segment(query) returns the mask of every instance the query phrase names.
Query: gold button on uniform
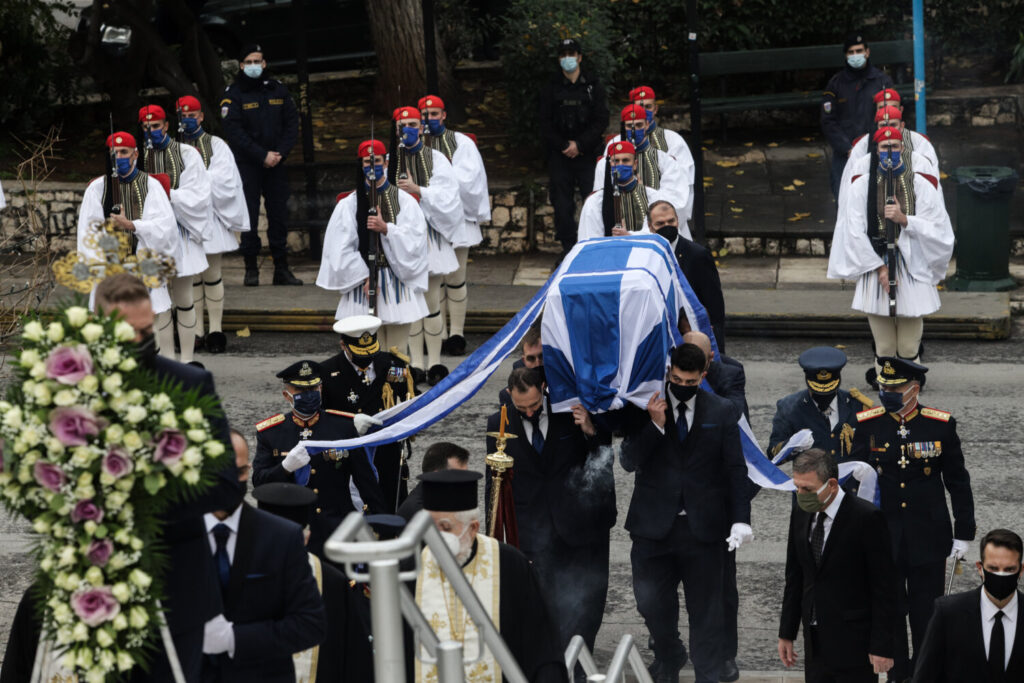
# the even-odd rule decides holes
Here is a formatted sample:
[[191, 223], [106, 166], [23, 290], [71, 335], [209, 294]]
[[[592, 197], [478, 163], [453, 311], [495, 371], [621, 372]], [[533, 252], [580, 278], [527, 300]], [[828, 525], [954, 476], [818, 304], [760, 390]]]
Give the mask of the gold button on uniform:
[[[316, 509], [316, 513], [319, 514], [321, 514], [322, 511], [320, 507], [317, 507]], [[904, 505], [905, 507], [905, 504]]]
[[906, 487], [906, 483], [905, 482], [901, 482], [900, 485], [901, 488], [905, 488]]
[[906, 502], [902, 502], [901, 504], [901, 508], [905, 508], [907, 507], [907, 503]]
[[316, 474], [316, 470], [315, 468], [311, 468], [310, 473], [311, 475], [315, 475]]
[[316, 488], [313, 489], [314, 494], [319, 494], [319, 490]]

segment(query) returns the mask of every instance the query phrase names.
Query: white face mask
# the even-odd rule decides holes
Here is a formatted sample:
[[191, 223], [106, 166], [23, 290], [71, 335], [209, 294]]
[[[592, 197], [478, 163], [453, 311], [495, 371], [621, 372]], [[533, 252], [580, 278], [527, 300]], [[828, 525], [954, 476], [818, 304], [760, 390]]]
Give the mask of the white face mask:
[[866, 56], [862, 53], [847, 56], [847, 62], [850, 67], [854, 69], [859, 69], [864, 67], [867, 61]]
[[459, 536], [447, 531], [440, 531], [441, 537], [445, 542], [449, 550], [456, 558], [460, 564], [468, 558], [471, 547], [471, 540], [463, 540], [469, 529], [468, 525]]

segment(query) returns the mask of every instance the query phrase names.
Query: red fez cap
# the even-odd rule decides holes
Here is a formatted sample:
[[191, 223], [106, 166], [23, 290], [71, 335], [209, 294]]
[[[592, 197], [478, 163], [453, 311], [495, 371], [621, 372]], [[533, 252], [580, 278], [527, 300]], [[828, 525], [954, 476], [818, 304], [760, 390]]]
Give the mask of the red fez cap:
[[106, 146], [110, 148], [119, 147], [135, 147], [136, 143], [135, 138], [130, 133], [124, 132], [116, 132], [107, 137]]
[[900, 102], [901, 100], [900, 94], [895, 89], [885, 89], [874, 95], [873, 100], [876, 104], [881, 102], [884, 100], [887, 102], [891, 101]]
[[405, 119], [421, 119], [420, 110], [416, 107], [408, 106], [404, 106], [395, 109], [393, 113], [393, 119], [397, 121]]
[[902, 134], [896, 127], [887, 126], [876, 131], [872, 138], [875, 143], [891, 140], [898, 140], [902, 142]]
[[653, 99], [656, 97], [654, 90], [648, 86], [640, 86], [629, 91], [629, 99], [632, 103], [638, 100]]
[[898, 121], [902, 119], [902, 112], [896, 107], [887, 104], [886, 106], [877, 110], [875, 116], [875, 123], [879, 122], [883, 120], [896, 120]]
[[646, 120], [646, 111], [642, 106], [631, 104], [623, 108], [621, 114], [621, 119], [623, 122], [635, 120]]
[[623, 140], [624, 141], [614, 141], [609, 144], [607, 148], [607, 156], [610, 157], [615, 154], [619, 154], [626, 153], [635, 155], [635, 147], [631, 142]]
[[145, 105], [138, 111], [138, 120], [141, 122], [156, 120], [164, 120], [167, 118], [164, 109], [158, 105]]
[[192, 113], [201, 111], [201, 106], [199, 101], [195, 96], [187, 95], [179, 98], [176, 102], [176, 108], [179, 112]]
[[435, 108], [446, 109], [443, 100], [439, 97], [435, 95], [428, 95], [418, 100], [418, 106], [420, 110], [428, 108]]
[[361, 159], [370, 155], [370, 151], [372, 147], [374, 157], [378, 155], [383, 156], [387, 154], [384, 143], [378, 140], [365, 140], [358, 146], [357, 157]]

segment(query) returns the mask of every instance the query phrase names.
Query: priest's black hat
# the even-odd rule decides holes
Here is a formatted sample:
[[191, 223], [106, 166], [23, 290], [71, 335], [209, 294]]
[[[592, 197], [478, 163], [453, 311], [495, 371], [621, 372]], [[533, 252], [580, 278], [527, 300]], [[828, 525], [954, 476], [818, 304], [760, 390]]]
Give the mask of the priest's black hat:
[[257, 501], [259, 509], [295, 522], [303, 527], [309, 525], [310, 511], [311, 506], [316, 500], [316, 494], [307, 487], [292, 483], [284, 482], [272, 482], [256, 487], [253, 492], [253, 496]]
[[445, 512], [457, 512], [477, 509], [478, 504], [477, 489], [477, 483], [482, 477], [481, 473], [465, 470], [445, 470], [421, 474], [418, 478], [422, 481], [423, 495], [423, 509], [430, 511]]

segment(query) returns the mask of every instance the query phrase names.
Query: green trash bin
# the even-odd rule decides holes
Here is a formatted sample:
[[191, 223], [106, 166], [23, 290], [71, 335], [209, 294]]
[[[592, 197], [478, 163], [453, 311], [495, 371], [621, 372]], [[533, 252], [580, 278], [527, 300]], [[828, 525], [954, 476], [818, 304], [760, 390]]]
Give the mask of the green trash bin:
[[1010, 253], [1009, 222], [1010, 201], [1019, 176], [1012, 168], [992, 166], [971, 166], [955, 168], [953, 176], [957, 184], [956, 238], [956, 272], [946, 283], [946, 289], [960, 291], [1002, 291], [1015, 288], [1016, 283], [1009, 273], [1009, 257]]

